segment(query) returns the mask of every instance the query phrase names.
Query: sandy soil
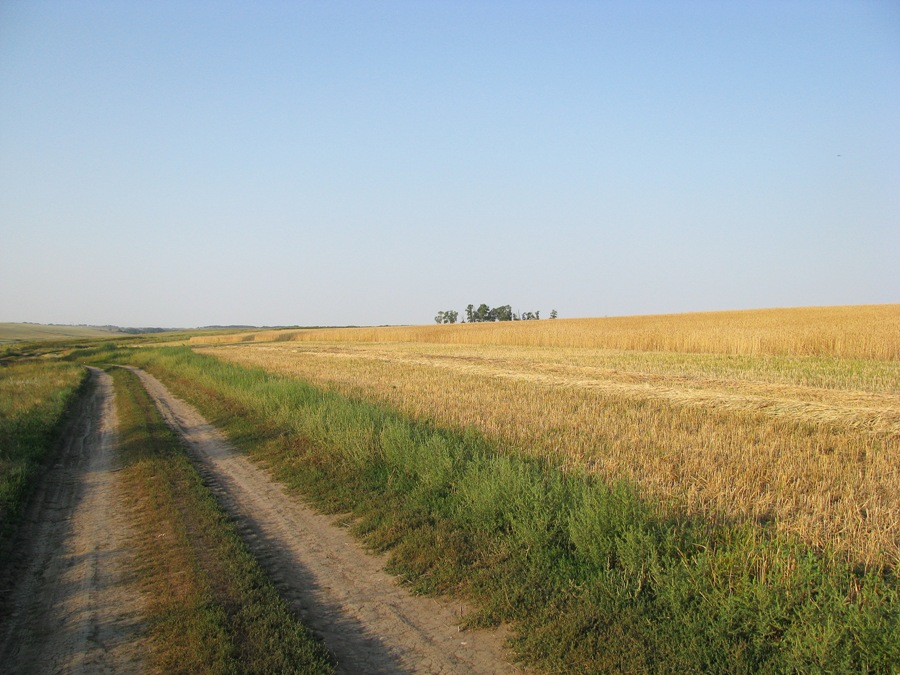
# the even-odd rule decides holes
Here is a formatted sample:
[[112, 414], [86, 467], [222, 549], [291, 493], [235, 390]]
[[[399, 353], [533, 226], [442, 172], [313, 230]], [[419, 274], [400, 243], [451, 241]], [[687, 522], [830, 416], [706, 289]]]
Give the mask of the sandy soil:
[[13, 557], [0, 576], [0, 670], [9, 673], [66, 673], [140, 672], [144, 657], [140, 597], [126, 576], [129, 532], [127, 522], [117, 505], [118, 498], [115, 471], [116, 419], [112, 380], [107, 373], [91, 368], [88, 389], [64, 432], [65, 441], [29, 507], [26, 519], [12, 546]]
[[490, 673], [517, 672], [505, 651], [503, 631], [459, 631], [458, 623], [466, 608], [459, 605], [411, 595], [384, 571], [384, 558], [367, 552], [334, 522], [335, 518], [317, 514], [287, 494], [279, 483], [232, 448], [222, 434], [205, 421], [193, 407], [173, 397], [159, 381], [143, 371], [135, 370], [169, 423], [183, 435], [217, 497], [238, 522], [243, 535], [288, 601], [336, 656], [340, 673]]

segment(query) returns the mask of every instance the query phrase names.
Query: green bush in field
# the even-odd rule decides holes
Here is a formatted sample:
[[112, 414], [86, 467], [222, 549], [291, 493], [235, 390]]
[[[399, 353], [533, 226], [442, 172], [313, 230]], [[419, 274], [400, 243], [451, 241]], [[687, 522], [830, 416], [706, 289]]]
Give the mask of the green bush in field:
[[824, 551], [815, 551], [766, 525], [714, 523], [684, 516], [663, 505], [646, 501], [626, 482], [612, 485], [495, 447], [475, 433], [459, 434], [411, 421], [386, 408], [324, 392], [299, 381], [223, 363], [184, 349], [133, 352], [128, 358], [150, 369], [222, 426], [249, 452], [265, 460], [281, 479], [332, 510], [353, 511], [357, 529], [372, 545], [392, 550], [392, 566], [421, 590], [456, 590], [475, 600], [480, 610], [469, 620], [473, 625], [515, 621], [514, 647], [523, 659], [554, 672], [660, 671], [665, 672], [896, 672], [900, 667], [900, 601], [893, 570], [863, 570]]

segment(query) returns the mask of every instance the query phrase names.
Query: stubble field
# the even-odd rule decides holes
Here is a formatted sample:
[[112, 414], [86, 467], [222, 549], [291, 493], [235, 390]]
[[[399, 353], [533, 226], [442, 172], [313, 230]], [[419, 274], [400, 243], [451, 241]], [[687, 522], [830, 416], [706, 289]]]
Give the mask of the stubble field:
[[540, 457], [566, 470], [582, 469], [612, 481], [623, 477], [668, 508], [720, 522], [738, 520], [769, 524], [814, 546], [870, 567], [895, 566], [900, 559], [900, 337], [900, 307], [893, 305], [594, 320], [546, 321], [499, 324], [243, 334], [239, 343], [195, 348], [225, 360], [294, 376], [339, 393], [390, 405], [410, 417], [461, 431], [471, 427], [514, 453]]

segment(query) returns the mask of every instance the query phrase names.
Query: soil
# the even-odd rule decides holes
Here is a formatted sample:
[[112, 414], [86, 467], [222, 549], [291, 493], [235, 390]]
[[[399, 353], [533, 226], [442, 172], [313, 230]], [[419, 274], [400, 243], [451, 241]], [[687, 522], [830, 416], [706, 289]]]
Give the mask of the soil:
[[134, 368], [169, 424], [181, 433], [206, 480], [225, 509], [236, 520], [242, 535], [288, 602], [335, 655], [340, 673], [492, 673], [519, 672], [504, 649], [505, 636], [502, 630], [460, 631], [459, 624], [467, 609], [458, 603], [414, 596], [384, 571], [385, 558], [367, 551], [336, 523], [337, 517], [319, 515], [285, 492], [284, 487], [234, 449], [222, 434], [209, 424], [193, 407], [171, 395], [159, 381], [147, 373]]
[[11, 544], [9, 558], [0, 575], [0, 663], [5, 673], [67, 673], [139, 672], [144, 662], [140, 597], [128, 576], [130, 535], [127, 520], [117, 506], [119, 499], [116, 481], [116, 418], [112, 379], [106, 372], [91, 368], [86, 389], [64, 429], [60, 446], [47, 466], [45, 476], [31, 500], [23, 522]]

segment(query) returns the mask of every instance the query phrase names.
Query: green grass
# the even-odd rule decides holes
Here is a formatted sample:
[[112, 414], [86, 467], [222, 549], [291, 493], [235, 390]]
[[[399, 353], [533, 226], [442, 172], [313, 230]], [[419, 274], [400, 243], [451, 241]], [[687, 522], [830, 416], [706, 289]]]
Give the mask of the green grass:
[[39, 475], [42, 464], [53, 447], [66, 412], [73, 401], [86, 375], [86, 370], [76, 365], [66, 362], [33, 360], [0, 365], [0, 541], [5, 540], [18, 520]]
[[136, 350], [120, 357], [147, 368], [221, 427], [252, 456], [268, 464], [282, 481], [329, 511], [352, 511], [356, 532], [374, 547], [391, 552], [391, 567], [422, 592], [453, 592], [473, 600], [479, 609], [469, 620], [474, 626], [513, 622], [515, 650], [523, 660], [553, 672], [896, 672], [900, 667], [900, 601], [893, 570], [868, 571], [757, 524], [714, 525], [643, 500], [625, 483], [612, 485], [495, 447], [473, 432], [460, 434], [412, 421], [389, 409], [318, 390], [302, 382], [228, 364], [181, 349]]
[[135, 375], [128, 371], [113, 368], [120, 425], [120, 444], [124, 466], [120, 476], [136, 531], [137, 569], [148, 605], [148, 621], [155, 669], [161, 672], [250, 673], [333, 673], [329, 654], [290, 611], [243, 542], [190, 461], [177, 436], [166, 425]]

